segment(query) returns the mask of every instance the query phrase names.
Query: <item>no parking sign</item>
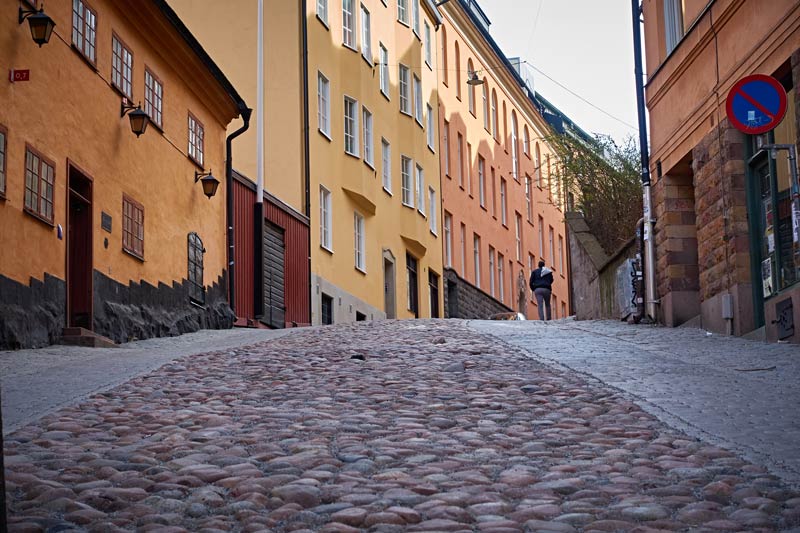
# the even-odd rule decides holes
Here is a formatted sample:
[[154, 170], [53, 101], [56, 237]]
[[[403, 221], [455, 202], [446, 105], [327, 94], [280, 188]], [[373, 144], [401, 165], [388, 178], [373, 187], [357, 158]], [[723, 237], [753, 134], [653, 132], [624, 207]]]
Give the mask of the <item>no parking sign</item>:
[[785, 90], [778, 80], [768, 75], [755, 74], [745, 77], [737, 82], [731, 89], [727, 97], [726, 105], [727, 115], [733, 126], [745, 133], [755, 135], [763, 134], [775, 128], [783, 120], [787, 107], [787, 96]]

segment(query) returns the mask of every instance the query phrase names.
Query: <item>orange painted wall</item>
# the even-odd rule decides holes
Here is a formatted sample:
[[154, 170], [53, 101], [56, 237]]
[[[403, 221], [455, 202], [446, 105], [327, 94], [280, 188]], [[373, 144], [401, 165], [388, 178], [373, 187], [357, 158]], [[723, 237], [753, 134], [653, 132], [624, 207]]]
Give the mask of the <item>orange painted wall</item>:
[[[480, 288], [490, 294], [489, 246], [504, 256], [504, 293], [501, 298], [495, 265], [495, 297], [516, 310], [517, 278], [520, 269], [524, 269], [526, 284], [530, 276], [529, 256], [533, 257], [533, 269], [541, 258], [550, 268], [554, 267], [553, 316], [563, 317], [562, 301], [569, 315], [569, 285], [566, 260], [567, 247], [563, 209], [559, 204], [555, 179], [548, 182], [546, 156], [551, 153], [551, 169], [555, 171], [555, 157], [543, 139], [550, 131], [544, 120], [502, 65], [502, 61], [465, 18], [461, 10], [445, 4], [443, 11], [445, 22], [439, 33], [439, 64], [448, 72], [445, 81], [444, 70], [440, 75], [440, 130], [444, 132], [444, 120], [449, 122], [450, 137], [446, 140], [442, 134], [440, 151], [442, 174], [443, 210], [452, 215], [452, 268], [473, 285], [476, 281], [473, 255], [473, 234], [480, 234]], [[480, 78], [486, 78], [490, 115], [492, 90], [497, 92], [497, 140], [484, 126], [483, 86], [475, 86], [475, 115], [469, 111], [468, 62], [470, 58]], [[518, 129], [519, 179], [514, 178], [512, 159], [512, 111], [517, 115]], [[486, 178], [486, 206], [481, 208], [478, 187], [478, 156], [485, 158]], [[459, 184], [457, 139], [459, 131], [464, 139], [464, 159], [469, 161], [466, 167], [463, 187]], [[516, 212], [522, 217], [522, 258], [517, 261], [515, 219]], [[501, 178], [507, 181], [507, 223], [502, 225], [500, 184]], [[537, 142], [540, 147], [543, 187], [537, 188], [535, 150]], [[531, 217], [528, 221], [525, 184], [526, 175], [532, 179]], [[462, 264], [460, 226], [466, 224], [466, 264]], [[544, 219], [544, 250], [539, 250], [539, 216]], [[528, 291], [527, 318], [539, 317]], [[527, 125], [531, 148], [525, 149], [523, 132]], [[554, 255], [549, 251], [549, 227], [554, 235]], [[559, 237], [563, 243], [563, 269], [559, 253]], [[442, 44], [446, 41], [447, 66], [443, 58]], [[459, 63], [456, 64], [455, 41], [459, 45]], [[449, 175], [444, 157], [450, 151]], [[457, 73], [460, 73], [461, 86], [459, 99]], [[496, 173], [494, 187], [492, 181], [492, 167]], [[513, 274], [509, 269], [509, 259], [513, 265]], [[466, 144], [471, 144], [471, 157]], [[449, 141], [449, 151], [443, 146]]]
[[[71, 46], [72, 10], [69, 2], [49, 2], [45, 11], [57, 24], [49, 43], [38, 49], [31, 39], [27, 23], [18, 26], [16, 2], [0, 11], [0, 63], [6, 68], [31, 69], [30, 82], [10, 84], [5, 78], [0, 82], [0, 124], [8, 129], [6, 200], [0, 200], [0, 273], [27, 285], [30, 277], [40, 279], [47, 273], [65, 279], [66, 239], [58, 240], [56, 226], [63, 226], [66, 238], [67, 161], [74, 163], [93, 180], [93, 268], [122, 283], [144, 280], [152, 284], [177, 282], [187, 277], [187, 233], [197, 231], [205, 244], [205, 285], [215, 282], [225, 267], [225, 184], [210, 201], [203, 195], [200, 184], [194, 184], [194, 172], [201, 168], [188, 158], [188, 111], [201, 121], [205, 130], [205, 165], [224, 184], [225, 130], [237, 112], [232, 101], [151, 2], [95, 0], [90, 4], [97, 12], [97, 53], [96, 68]], [[110, 86], [112, 30], [125, 42], [134, 54], [133, 91], [135, 101], [144, 100], [144, 69], [146, 64], [164, 83], [163, 132], [151, 124], [139, 139], [131, 131], [128, 117], [120, 118], [121, 95]], [[53, 227], [23, 212], [26, 142], [55, 164], [54, 218]], [[122, 252], [122, 197], [125, 193], [145, 206], [144, 262]], [[113, 216], [110, 234], [100, 228], [101, 210]]]

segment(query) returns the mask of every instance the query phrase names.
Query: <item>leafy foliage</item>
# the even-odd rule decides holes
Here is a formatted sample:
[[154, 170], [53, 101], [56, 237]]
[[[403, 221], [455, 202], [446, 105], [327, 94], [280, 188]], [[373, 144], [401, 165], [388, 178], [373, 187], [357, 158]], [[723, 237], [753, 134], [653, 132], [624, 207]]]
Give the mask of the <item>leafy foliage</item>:
[[566, 135], [551, 135], [547, 140], [558, 155], [560, 176], [565, 191], [569, 191], [574, 197], [574, 209], [582, 212], [587, 224], [606, 252], [610, 254], [614, 252], [634, 235], [636, 225], [643, 213], [640, 174], [641, 165], [638, 144], [631, 136], [620, 145], [608, 136], [598, 136], [591, 142], [582, 141]]

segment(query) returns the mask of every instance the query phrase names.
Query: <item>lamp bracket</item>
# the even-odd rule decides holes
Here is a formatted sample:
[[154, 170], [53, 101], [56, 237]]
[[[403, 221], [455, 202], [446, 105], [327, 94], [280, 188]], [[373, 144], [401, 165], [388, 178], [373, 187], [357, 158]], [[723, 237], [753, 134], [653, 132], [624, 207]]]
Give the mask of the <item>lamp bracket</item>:
[[33, 9], [27, 10], [20, 6], [18, 9], [18, 23], [21, 24], [29, 17], [35, 14], [39, 13], [43, 13], [43, 7], [37, 10]]
[[121, 104], [121, 117], [123, 117], [129, 112], [136, 109], [141, 109], [141, 103], [137, 104], [133, 104], [129, 102], [127, 98], [123, 97]]
[[208, 172], [201, 172], [196, 170], [195, 173], [195, 183], [199, 181], [200, 179], [204, 177], [209, 176], [213, 173], [210, 169]]

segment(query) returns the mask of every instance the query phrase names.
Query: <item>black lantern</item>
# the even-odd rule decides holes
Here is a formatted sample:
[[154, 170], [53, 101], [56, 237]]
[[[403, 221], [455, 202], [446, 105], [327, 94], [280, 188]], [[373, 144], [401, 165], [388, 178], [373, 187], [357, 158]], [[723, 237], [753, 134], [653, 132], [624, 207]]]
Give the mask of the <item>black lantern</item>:
[[195, 171], [195, 182], [200, 181], [203, 189], [203, 193], [210, 199], [215, 195], [220, 182], [212, 175], [211, 171], [206, 173]]
[[54, 27], [55, 23], [50, 17], [43, 12], [43, 6], [38, 10], [25, 10], [20, 6], [18, 20], [20, 25], [26, 19], [28, 20], [33, 41], [41, 47], [44, 44], [48, 43]]
[[127, 100], [124, 98], [121, 107], [121, 117], [129, 113], [129, 116], [132, 132], [138, 137], [145, 132], [149, 121], [149, 116], [141, 108], [141, 104], [135, 106], [131, 104], [126, 104]]
[[467, 84], [472, 85], [481, 85], [485, 82], [483, 80], [478, 78], [477, 73], [478, 72], [474, 71], [469, 74], [469, 80], [468, 78]]

